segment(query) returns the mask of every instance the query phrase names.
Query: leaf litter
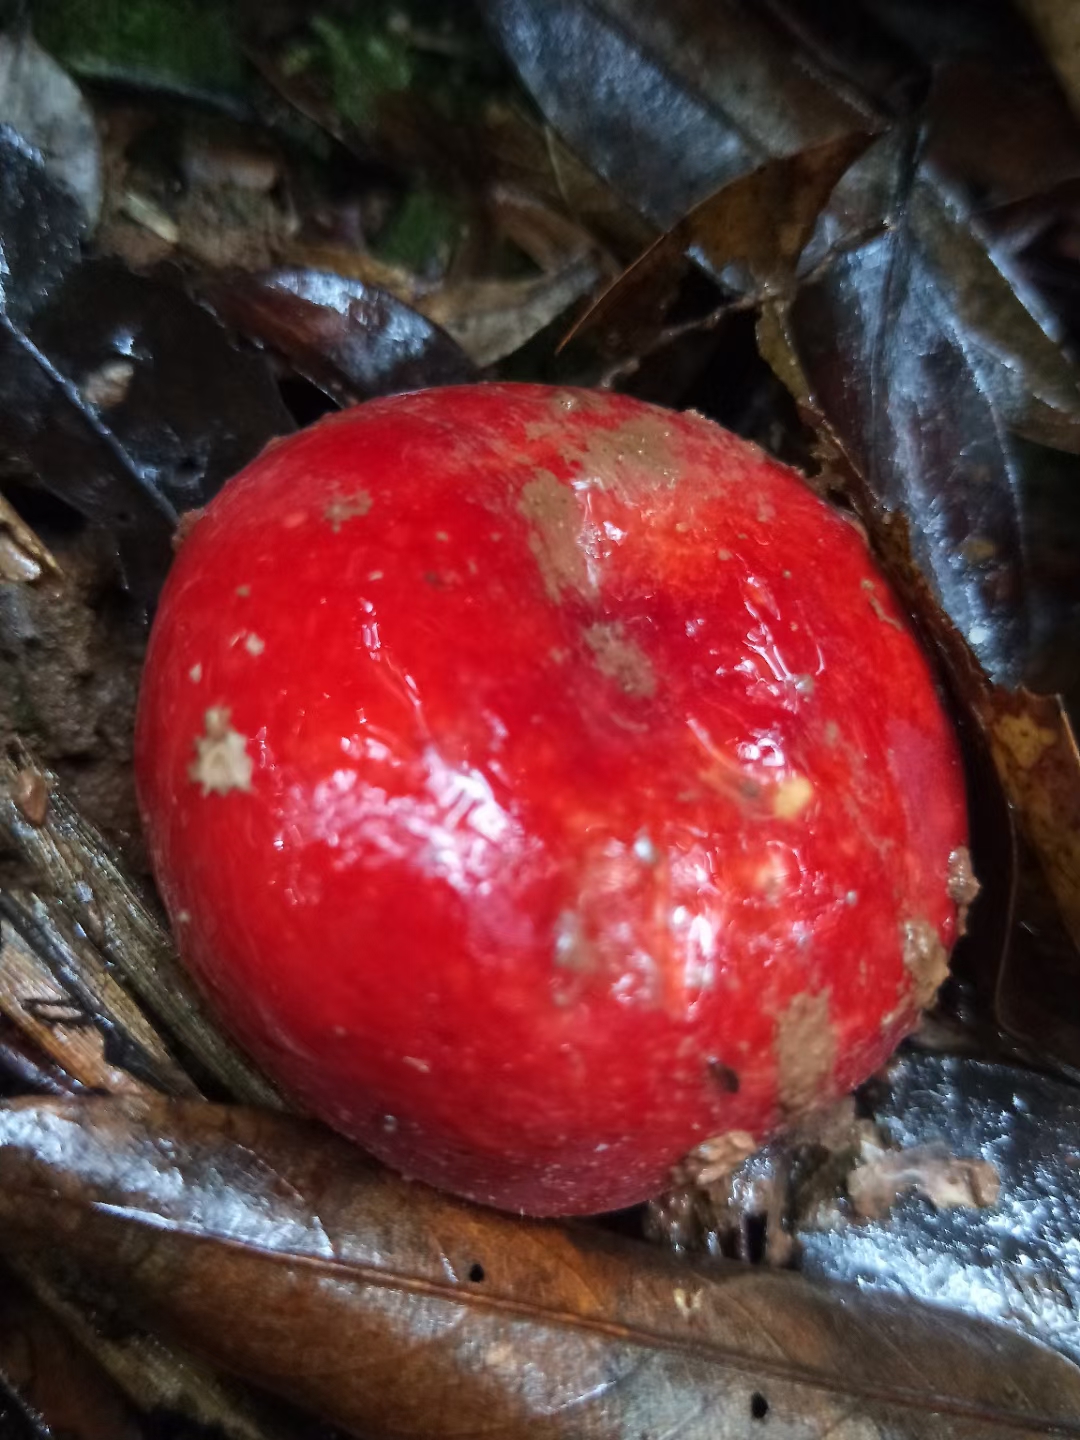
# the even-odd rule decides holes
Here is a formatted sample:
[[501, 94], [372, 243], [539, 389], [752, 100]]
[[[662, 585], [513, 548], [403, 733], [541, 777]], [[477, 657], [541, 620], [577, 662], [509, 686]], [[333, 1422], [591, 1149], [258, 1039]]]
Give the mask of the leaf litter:
[[[766, 1416], [778, 1434], [1075, 1433], [1080, 1425], [1071, 1206], [1080, 1046], [1077, 752], [1075, 477], [1078, 429], [1075, 187], [1080, 139], [1054, 76], [1070, 77], [1067, 41], [1032, 0], [1035, 33], [1004, 4], [947, 16], [920, 0], [820, 8], [806, 0], [655, 7], [628, 0], [484, 0], [488, 30], [436, 0], [373, 7], [358, 21], [286, 5], [259, 15], [143, 0], [125, 11], [65, 0], [0, 37], [0, 638], [3, 814], [0, 818], [0, 1075], [9, 1094], [64, 1093], [0, 1109], [2, 1245], [36, 1304], [60, 1321], [131, 1401], [124, 1424], [165, 1409], [180, 1435], [304, 1436], [312, 1426], [223, 1381], [174, 1342], [363, 1434], [479, 1427], [496, 1434], [738, 1433]], [[275, 435], [366, 396], [482, 375], [614, 384], [734, 423], [814, 472], [811, 483], [854, 508], [943, 672], [970, 760], [981, 898], [924, 1041], [953, 1053], [905, 1053], [833, 1128], [793, 1137], [661, 1208], [665, 1239], [730, 1258], [718, 1271], [589, 1227], [529, 1226], [401, 1186], [305, 1122], [164, 1095], [279, 1103], [210, 1025], [180, 976], [146, 884], [130, 784], [130, 721], [145, 627], [177, 523]], [[169, 1345], [114, 1309], [117, 1290]], [[88, 85], [81, 93], [42, 40]]]

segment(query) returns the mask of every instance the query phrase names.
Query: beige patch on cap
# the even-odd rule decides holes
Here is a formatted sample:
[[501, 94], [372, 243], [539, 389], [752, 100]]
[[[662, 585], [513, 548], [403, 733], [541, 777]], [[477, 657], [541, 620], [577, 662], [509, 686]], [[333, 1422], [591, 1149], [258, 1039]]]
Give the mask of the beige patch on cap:
[[196, 759], [189, 767], [189, 778], [195, 783], [201, 785], [203, 796], [213, 793], [224, 795], [233, 790], [250, 791], [252, 787], [253, 761], [246, 749], [247, 739], [229, 725], [230, 712], [226, 707], [216, 706], [205, 711], [205, 733], [195, 739]]

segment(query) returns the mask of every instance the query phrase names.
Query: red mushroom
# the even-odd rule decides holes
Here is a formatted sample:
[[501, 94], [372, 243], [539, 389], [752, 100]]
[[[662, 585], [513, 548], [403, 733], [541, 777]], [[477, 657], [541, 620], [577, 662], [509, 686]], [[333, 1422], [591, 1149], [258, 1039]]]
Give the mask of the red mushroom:
[[137, 780], [156, 872], [184, 957], [236, 1038], [299, 1103], [407, 1174], [486, 1203], [543, 1215], [626, 1207], [656, 1192], [687, 1153], [737, 1159], [781, 1124], [861, 1083], [912, 1029], [946, 973], [967, 824], [958, 751], [926, 661], [857, 530], [813, 495], [798, 475], [695, 414], [673, 414], [615, 394], [497, 384], [407, 394], [349, 410], [270, 448], [225, 488], [190, 532], [169, 578], [151, 639], [137, 726]]

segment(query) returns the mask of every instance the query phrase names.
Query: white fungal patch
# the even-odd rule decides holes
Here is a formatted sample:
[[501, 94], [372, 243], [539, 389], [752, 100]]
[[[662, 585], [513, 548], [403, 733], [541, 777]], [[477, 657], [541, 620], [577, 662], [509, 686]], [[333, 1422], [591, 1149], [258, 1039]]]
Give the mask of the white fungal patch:
[[203, 669], [201, 663], [196, 663], [189, 669], [189, 677], [192, 682], [197, 684], [202, 680]]
[[189, 768], [189, 777], [195, 783], [201, 785], [204, 797], [213, 793], [224, 795], [233, 790], [250, 791], [252, 787], [253, 762], [246, 749], [247, 739], [229, 725], [230, 712], [226, 707], [216, 706], [205, 711], [205, 733], [195, 738], [196, 758]]
[[254, 633], [249, 633], [244, 640], [244, 646], [248, 653], [254, 656], [259, 656], [265, 651], [265, 643], [263, 639]]

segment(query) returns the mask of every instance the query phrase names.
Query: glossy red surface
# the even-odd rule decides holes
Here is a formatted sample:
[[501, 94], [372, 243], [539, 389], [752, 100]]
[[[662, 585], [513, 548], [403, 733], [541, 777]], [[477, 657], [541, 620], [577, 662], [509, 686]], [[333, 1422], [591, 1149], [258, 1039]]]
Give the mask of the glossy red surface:
[[697, 416], [672, 414], [619, 396], [494, 384], [418, 393], [363, 405], [272, 447], [227, 486], [186, 540], [170, 577], [152, 637], [137, 726], [137, 777], [153, 857], [184, 956], [240, 1041], [305, 1105], [407, 1173], [495, 1205], [547, 1214], [617, 1208], [654, 1193], [687, 1150], [726, 1131], [761, 1137], [788, 1115], [861, 1082], [917, 1021], [917, 983], [954, 938], [955, 907], [946, 892], [950, 853], [966, 839], [958, 753], [923, 658], [855, 529], [814, 497], [799, 477]]

